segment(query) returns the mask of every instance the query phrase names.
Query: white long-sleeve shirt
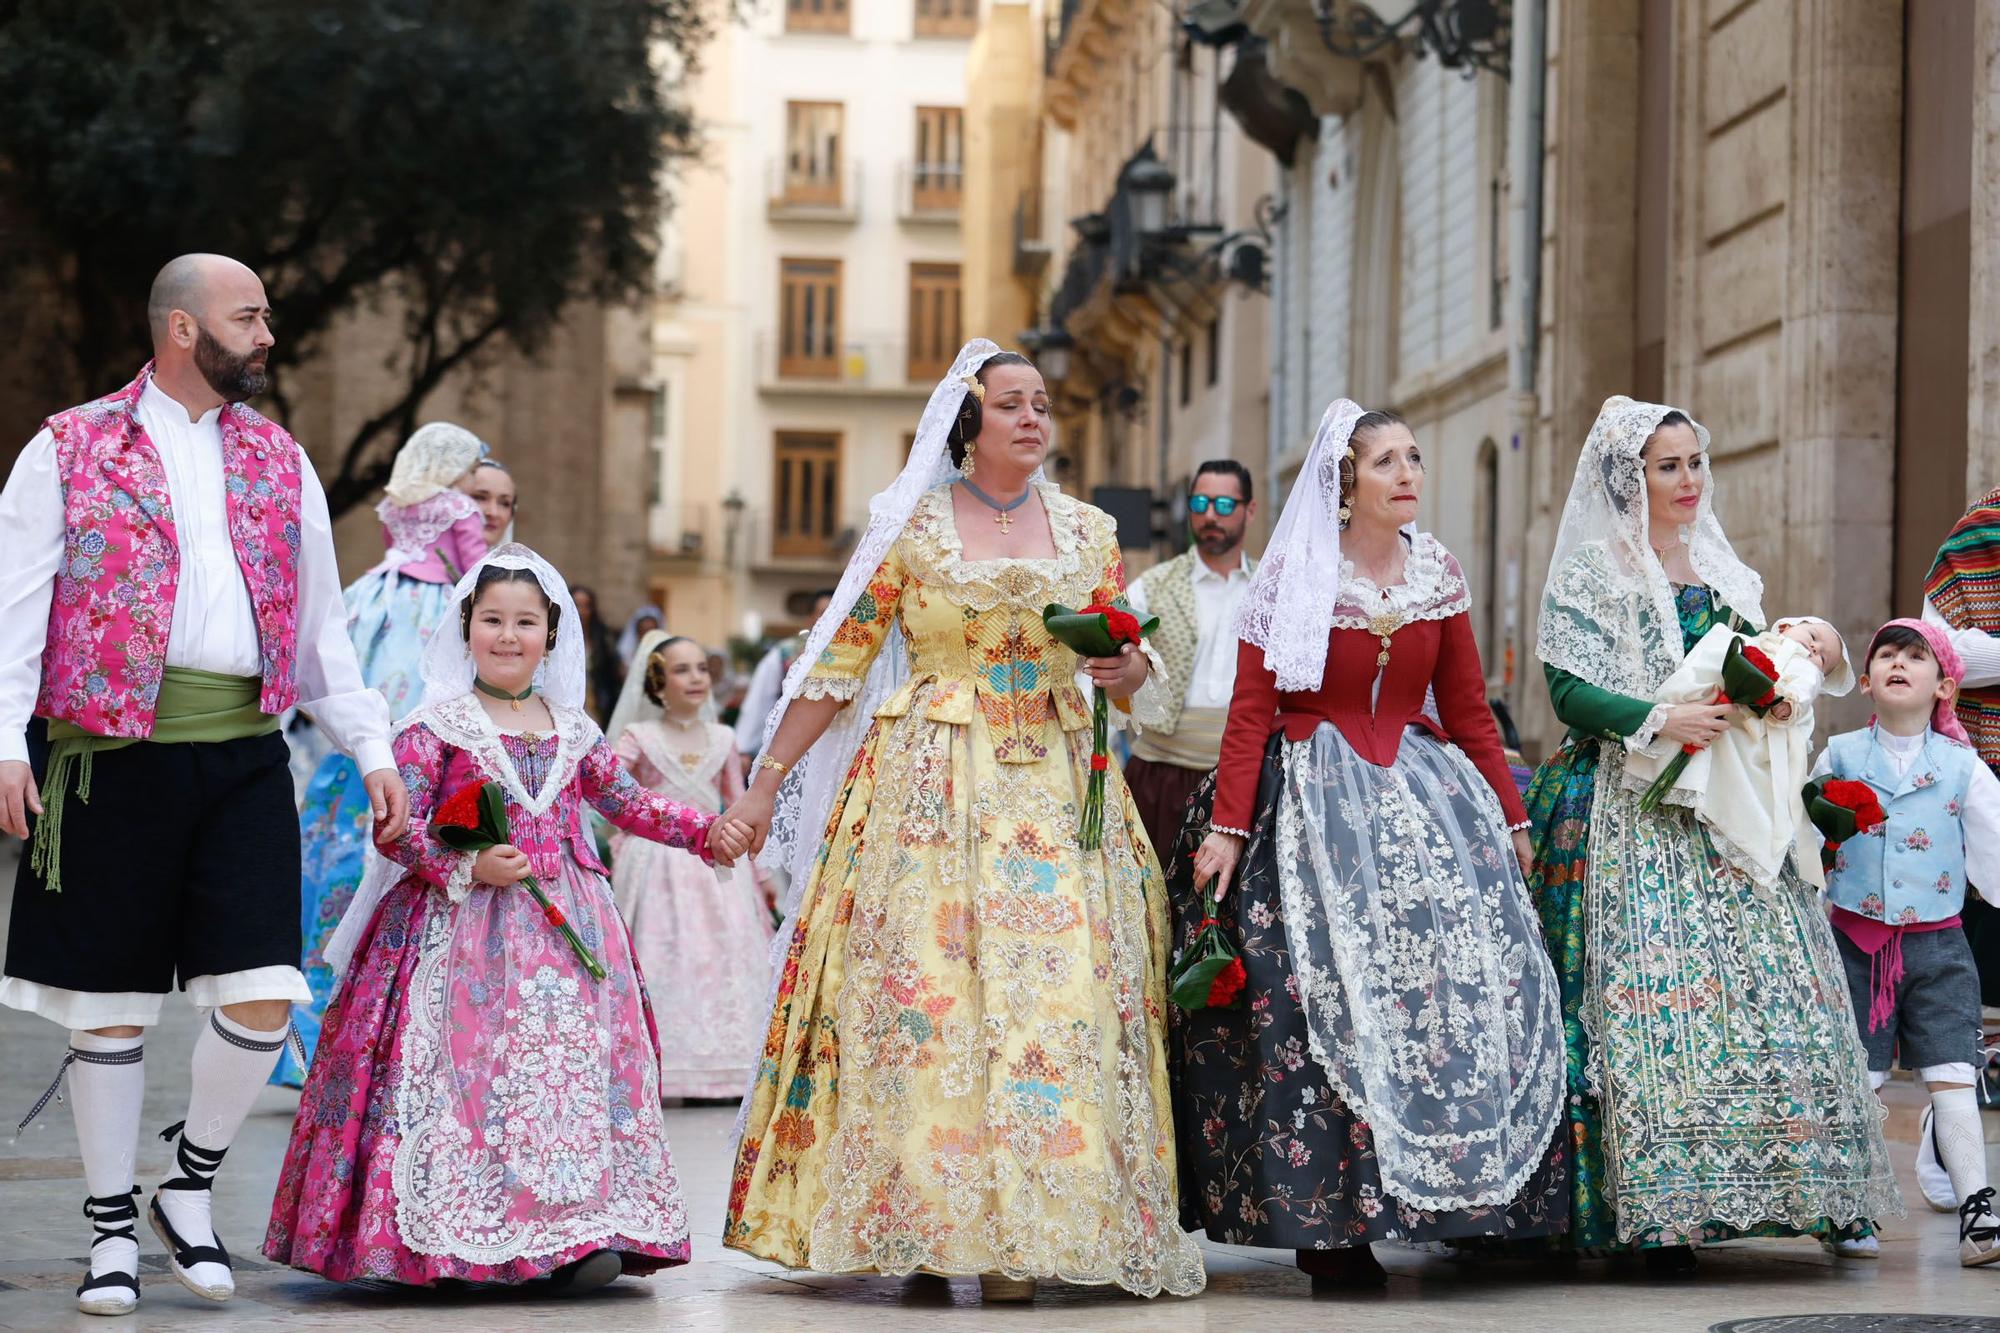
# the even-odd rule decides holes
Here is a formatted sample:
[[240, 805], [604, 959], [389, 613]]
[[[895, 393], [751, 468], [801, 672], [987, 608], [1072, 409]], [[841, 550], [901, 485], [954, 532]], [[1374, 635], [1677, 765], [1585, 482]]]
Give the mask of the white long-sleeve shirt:
[[754, 669], [741, 704], [735, 728], [737, 751], [745, 755], [753, 755], [761, 751], [769, 715], [781, 697], [787, 666], [781, 647], [773, 646], [759, 661]]
[[[1962, 812], [1966, 876], [1970, 886], [1992, 905], [2000, 908], [2000, 780], [1982, 763], [1974, 765]], [[1926, 731], [1905, 738], [1878, 727], [1876, 739], [1894, 772], [1901, 777], [1921, 753]], [[1807, 781], [1831, 774], [1830, 750], [1823, 748]]]
[[1922, 621], [1943, 628], [1965, 667], [1963, 686], [1977, 688], [2000, 684], [2000, 636], [1979, 628], [1961, 629], [1950, 626], [1926, 597], [1923, 604]]
[[[1250, 587], [1251, 577], [1248, 559], [1239, 552], [1238, 563], [1226, 576], [1216, 573], [1198, 554], [1192, 562], [1191, 580], [1196, 616], [1196, 654], [1184, 696], [1185, 708], [1228, 709], [1233, 692], [1238, 655], [1238, 642], [1235, 625], [1241, 602]], [[1127, 603], [1142, 616], [1154, 614], [1147, 604], [1143, 581], [1134, 580], [1127, 593]]]
[[[175, 521], [180, 567], [166, 657], [167, 665], [251, 678], [261, 673], [255, 613], [228, 533], [219, 407], [190, 422], [186, 409], [149, 379], [136, 407], [137, 415], [160, 456]], [[36, 705], [55, 575], [64, 551], [65, 511], [52, 434], [44, 429], [23, 450], [0, 496], [0, 532], [6, 533], [10, 568], [0, 582], [0, 761], [28, 759], [25, 732]], [[395, 767], [388, 743], [388, 706], [385, 697], [364, 685], [348, 634], [326, 498], [309, 460], [302, 460], [301, 531], [298, 572], [296, 673], [301, 707], [365, 773]]]

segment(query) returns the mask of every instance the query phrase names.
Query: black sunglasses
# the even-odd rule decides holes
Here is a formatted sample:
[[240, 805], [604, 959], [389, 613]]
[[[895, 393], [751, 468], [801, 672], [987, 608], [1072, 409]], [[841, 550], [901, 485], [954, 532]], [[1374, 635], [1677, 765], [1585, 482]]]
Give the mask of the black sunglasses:
[[1197, 515], [1207, 513], [1212, 505], [1217, 515], [1224, 518], [1232, 515], [1241, 502], [1233, 497], [1212, 497], [1204, 495], [1194, 495], [1189, 498], [1187, 504], [1190, 512]]

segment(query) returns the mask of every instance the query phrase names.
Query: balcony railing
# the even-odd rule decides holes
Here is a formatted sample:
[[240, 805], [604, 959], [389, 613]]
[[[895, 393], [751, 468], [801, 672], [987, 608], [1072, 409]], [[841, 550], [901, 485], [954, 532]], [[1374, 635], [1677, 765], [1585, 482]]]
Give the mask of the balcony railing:
[[906, 222], [955, 224], [960, 220], [964, 172], [962, 164], [916, 161], [903, 163], [899, 169], [899, 195], [902, 219]]
[[755, 343], [759, 389], [769, 393], [828, 393], [924, 397], [934, 386], [937, 376], [916, 373], [910, 362], [909, 347], [905, 339], [868, 337], [840, 340], [836, 356], [808, 362], [794, 355], [787, 358], [781, 336], [773, 330], [758, 334]]
[[768, 216], [775, 221], [800, 221], [850, 224], [860, 220], [861, 164], [855, 161], [836, 167], [796, 168], [787, 154], [770, 160], [767, 165]]

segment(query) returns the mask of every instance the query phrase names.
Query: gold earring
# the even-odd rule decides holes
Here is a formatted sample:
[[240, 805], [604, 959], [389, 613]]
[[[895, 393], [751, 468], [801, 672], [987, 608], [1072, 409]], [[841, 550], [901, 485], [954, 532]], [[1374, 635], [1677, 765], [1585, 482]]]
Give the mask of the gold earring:
[[1343, 525], [1351, 520], [1351, 508], [1343, 504], [1338, 510], [1337, 514], [1338, 519]]
[[966, 446], [962, 468], [962, 475], [967, 478], [971, 478], [974, 474], [976, 462], [976, 444], [969, 442]]

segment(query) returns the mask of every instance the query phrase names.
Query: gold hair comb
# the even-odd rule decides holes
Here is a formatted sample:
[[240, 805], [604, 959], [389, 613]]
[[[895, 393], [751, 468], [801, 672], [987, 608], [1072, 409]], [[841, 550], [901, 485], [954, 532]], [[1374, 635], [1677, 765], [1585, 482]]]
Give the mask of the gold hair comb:
[[983, 405], [985, 390], [984, 386], [973, 373], [968, 373], [962, 376], [966, 384], [968, 392]]

